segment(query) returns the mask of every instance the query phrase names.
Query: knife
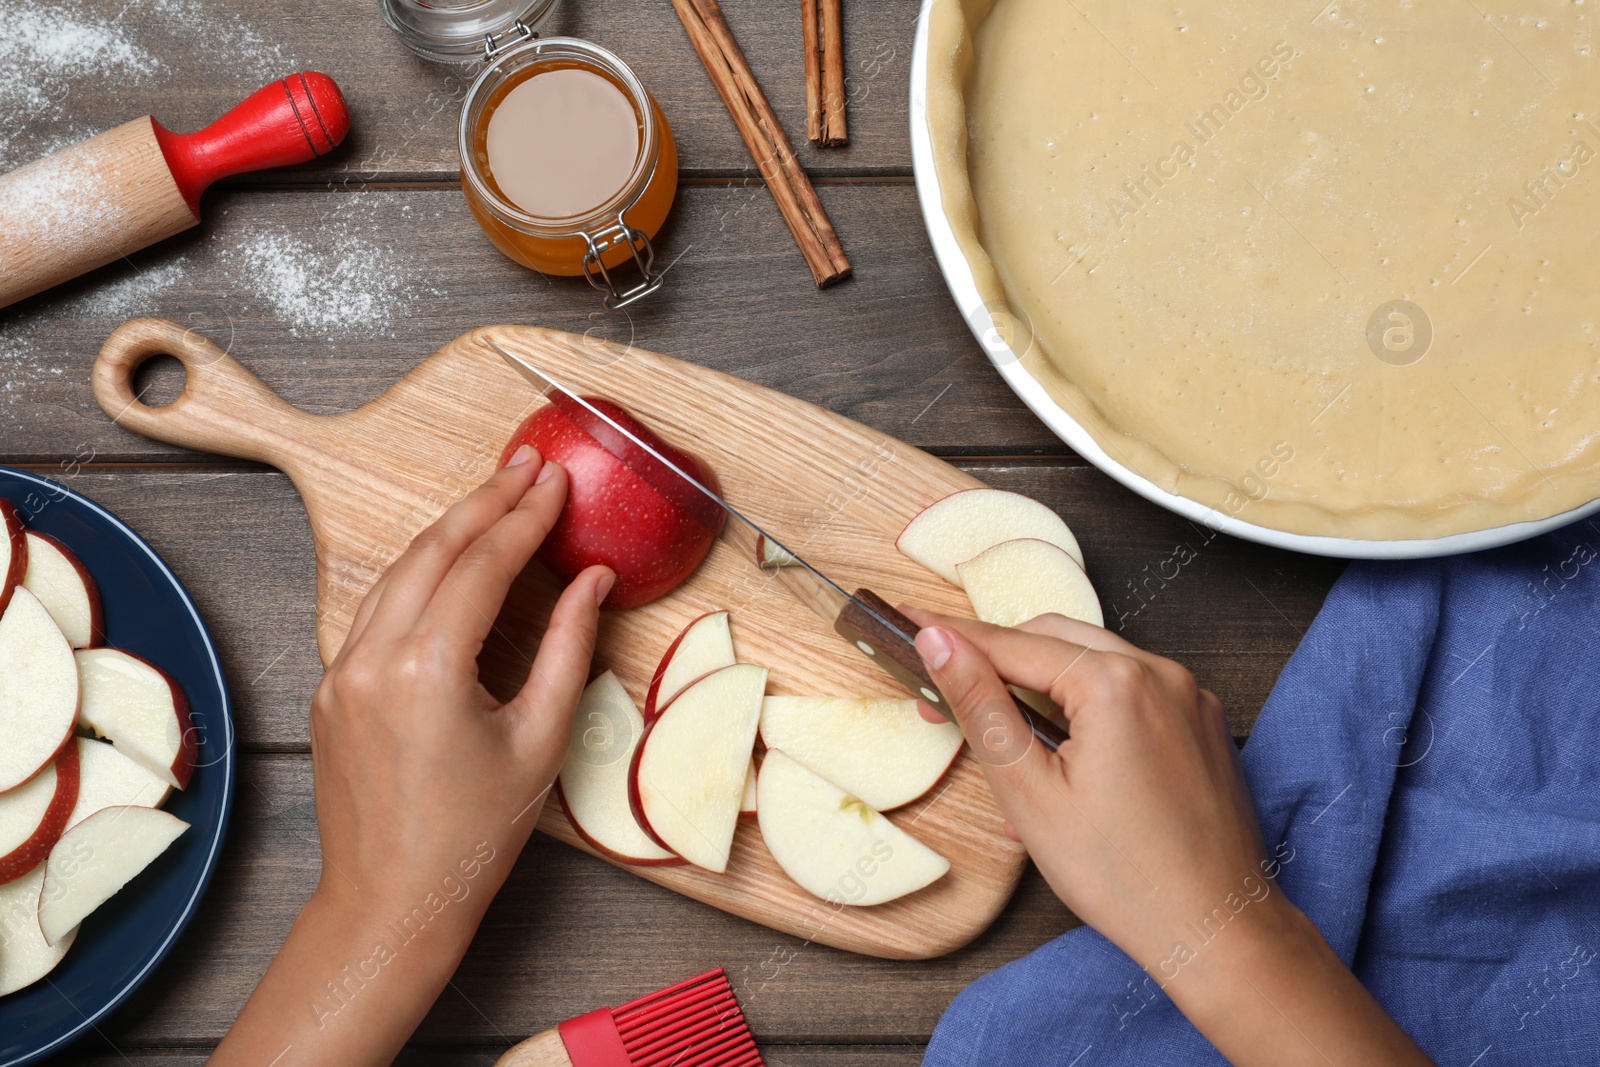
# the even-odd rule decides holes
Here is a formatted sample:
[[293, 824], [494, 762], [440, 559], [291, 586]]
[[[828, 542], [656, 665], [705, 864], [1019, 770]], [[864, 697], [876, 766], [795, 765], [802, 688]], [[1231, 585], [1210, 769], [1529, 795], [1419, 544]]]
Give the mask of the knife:
[[[691, 488], [733, 520], [724, 530], [740, 554], [762, 571], [777, 576], [796, 597], [896, 681], [948, 719], [952, 717], [948, 703], [929, 674], [913, 643], [919, 627], [870, 589], [860, 588], [851, 594], [713, 491], [614, 419], [532, 363], [485, 336], [485, 343], [548, 399], [565, 410], [581, 409], [610, 428], [632, 447], [607, 449], [654, 487]], [[1031, 733], [1053, 753], [1068, 736], [1065, 729], [1012, 694], [1013, 702], [1028, 724]], [[986, 746], [1008, 762], [1022, 755], [1002, 727], [986, 732]]]

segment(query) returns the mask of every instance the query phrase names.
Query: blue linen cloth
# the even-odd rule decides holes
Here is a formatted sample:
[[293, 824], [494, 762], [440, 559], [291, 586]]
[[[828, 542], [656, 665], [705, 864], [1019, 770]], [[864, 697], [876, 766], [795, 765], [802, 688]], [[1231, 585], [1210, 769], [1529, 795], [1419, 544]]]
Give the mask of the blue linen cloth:
[[[1600, 1064], [1600, 521], [1586, 520], [1522, 545], [1466, 556], [1407, 563], [1353, 563], [1347, 568], [1275, 686], [1242, 758], [1269, 851], [1281, 860], [1276, 885], [1311, 918], [1371, 992], [1441, 1067]], [[931, 1039], [925, 1066], [1079, 1067], [1222, 1064], [1224, 1060], [1129, 957], [1085, 926], [975, 982], [952, 1002]]]

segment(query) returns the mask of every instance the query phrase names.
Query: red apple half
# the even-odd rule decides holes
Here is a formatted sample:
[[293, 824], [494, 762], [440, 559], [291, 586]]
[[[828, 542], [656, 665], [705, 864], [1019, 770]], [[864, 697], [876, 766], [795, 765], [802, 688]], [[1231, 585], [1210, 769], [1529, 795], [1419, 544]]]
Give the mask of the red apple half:
[[0, 886], [0, 997], [22, 989], [49, 974], [70, 949], [76, 934], [75, 929], [68, 932], [52, 945], [45, 940], [38, 918], [40, 896], [47, 866], [41, 862], [20, 878]]
[[1003, 542], [958, 565], [961, 582], [979, 620], [1010, 628], [1038, 616], [1053, 613], [1103, 626], [1103, 614], [1099, 600], [1085, 572], [1068, 553], [1056, 545], [1039, 539], [1023, 538]]
[[768, 673], [764, 667], [738, 663], [712, 673], [687, 687], [648, 725], [635, 757], [630, 780], [630, 800], [637, 823], [659, 844], [696, 865], [717, 873], [725, 872], [740, 811]]
[[40, 600], [73, 648], [87, 648], [99, 643], [103, 630], [101, 603], [98, 587], [87, 569], [73, 553], [53, 537], [29, 530], [26, 535], [28, 546], [24, 586]]
[[605, 671], [587, 686], [574, 714], [568, 752], [557, 779], [557, 793], [575, 832], [589, 845], [607, 856], [636, 866], [683, 864], [683, 860], [657, 844], [640, 828], [632, 812], [629, 795], [629, 779], [634, 753], [644, 731], [644, 720], [633, 701], [613, 672]]
[[75, 655], [82, 686], [82, 702], [78, 723], [100, 737], [109, 739], [119, 751], [179, 790], [186, 787], [195, 765], [197, 744], [186, 698], [179, 684], [162, 670], [131, 653], [111, 648], [80, 649]]
[[13, 592], [23, 582], [27, 565], [27, 547], [24, 530], [19, 513], [10, 501], [0, 497], [0, 614], [6, 610]]
[[79, 681], [71, 647], [39, 600], [24, 588], [17, 586], [0, 620], [0, 792], [19, 786], [35, 776], [58, 752], [70, 733], [79, 705]]
[[954, 722], [927, 723], [918, 712], [916, 699], [803, 696], [768, 696], [763, 703], [760, 732], [767, 749], [779, 749], [814, 772], [879, 811], [891, 810], [916, 800], [934, 787], [958, 756], [964, 738]]
[[[533, 444], [545, 458], [560, 463], [570, 476], [567, 504], [535, 556], [559, 577], [569, 581], [588, 566], [603, 564], [614, 570], [618, 579], [605, 604], [607, 608], [624, 609], [657, 600], [686, 580], [705, 558], [726, 517], [722, 510], [603, 421], [569, 400], [542, 406], [519, 427], [505, 448], [502, 464], [523, 444]], [[719, 488], [715, 475], [704, 462], [667, 444], [620, 406], [605, 398], [587, 397], [587, 401], [662, 453], [668, 460], [712, 490]]]
[[1084, 560], [1078, 542], [1063, 520], [1049, 507], [1021, 494], [988, 488], [973, 488], [942, 498], [912, 518], [895, 543], [901, 552], [953, 584], [962, 585], [957, 566], [1000, 542], [1020, 538], [1033, 538], [1056, 544], [1081, 566]]
[[0, 795], [0, 884], [11, 882], [25, 875], [42, 862], [67, 828], [80, 789], [80, 764], [78, 746], [70, 740], [54, 760], [27, 782]]
[[706, 675], [736, 662], [731, 635], [728, 611], [706, 613], [692, 621], [669, 645], [657, 668], [647, 691], [644, 713], [645, 720], [649, 721], [690, 683]]
[[38, 906], [38, 923], [48, 944], [57, 945], [87, 917], [162, 854], [190, 825], [163, 810], [140, 807], [114, 807], [98, 810], [62, 836], [48, 858]]
[[66, 824], [68, 830], [102, 808], [127, 806], [160, 807], [171, 793], [171, 787], [167, 782], [119, 751], [112, 743], [80, 736], [75, 739], [79, 767], [77, 797]]
[[759, 824], [765, 844], [782, 869], [805, 890], [831, 903], [865, 906], [883, 903], [922, 889], [944, 875], [949, 869], [948, 861], [860, 800], [819, 776], [777, 749], [769, 749], [762, 763], [759, 781]]

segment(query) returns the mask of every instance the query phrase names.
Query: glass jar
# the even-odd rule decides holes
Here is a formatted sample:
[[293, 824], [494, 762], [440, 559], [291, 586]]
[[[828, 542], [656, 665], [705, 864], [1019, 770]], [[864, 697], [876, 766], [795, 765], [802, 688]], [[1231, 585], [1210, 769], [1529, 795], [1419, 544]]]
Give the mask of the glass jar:
[[[628, 65], [613, 53], [589, 41], [568, 37], [540, 38], [535, 30], [552, 14], [559, 0], [388, 0], [378, 0], [386, 21], [412, 50], [431, 60], [461, 63], [478, 57], [488, 61], [467, 92], [457, 130], [463, 189], [472, 214], [491, 241], [512, 260], [549, 275], [584, 276], [603, 296], [604, 306], [617, 310], [660, 289], [664, 276], [654, 270], [653, 239], [671, 208], [678, 183], [678, 160], [674, 136], [661, 109]], [[594, 207], [574, 216], [548, 218], [529, 213], [504, 194], [489, 165], [488, 129], [496, 108], [518, 87], [543, 72], [577, 68], [605, 79], [627, 99], [638, 123], [638, 154], [622, 188]], [[641, 278], [631, 287], [620, 287], [613, 271], [631, 261]], [[551, 150], [582, 151], [582, 145], [558, 144]]]

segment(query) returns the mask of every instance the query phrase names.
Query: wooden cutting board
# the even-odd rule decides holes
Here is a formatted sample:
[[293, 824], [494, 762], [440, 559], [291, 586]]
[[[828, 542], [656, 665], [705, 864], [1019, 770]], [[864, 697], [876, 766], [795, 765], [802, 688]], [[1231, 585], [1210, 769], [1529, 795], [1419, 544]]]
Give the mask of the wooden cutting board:
[[[288, 405], [234, 359], [191, 330], [161, 319], [135, 319], [118, 328], [105, 343], [93, 371], [95, 396], [115, 422], [148, 436], [195, 449], [261, 461], [287, 472], [304, 499], [318, 555], [318, 644], [325, 663], [337, 653], [366, 590], [419, 531], [492, 472], [515, 426], [545, 400], [482, 342], [487, 335], [581, 391], [611, 397], [676, 446], [697, 453], [715, 469], [729, 503], [756, 518], [847, 588], [868, 587], [890, 600], [970, 615], [964, 595], [898, 553], [892, 542], [912, 515], [949, 493], [982, 483], [897, 439], [802, 401], [695, 364], [562, 332], [519, 326], [489, 326], [464, 335], [439, 350], [376, 400], [346, 415], [313, 416]], [[924, 891], [872, 908], [834, 906], [810, 896], [783, 873], [764, 846], [754, 820], [741, 820], [728, 873], [719, 876], [693, 867], [623, 867], [692, 898], [800, 937], [860, 953], [893, 958], [930, 958], [966, 945], [992, 922], [1016, 887], [1026, 853], [1002, 833], [1003, 822], [974, 759], [965, 752], [938, 788], [890, 818], [951, 860], [950, 873]], [[612, 668], [639, 704], [662, 652], [684, 625], [707, 610], [729, 609], [738, 658], [770, 668], [769, 694], [906, 695], [789, 593], [719, 541], [691, 581], [657, 602], [629, 611], [603, 613], [595, 669]], [[480, 663], [486, 686], [503, 697], [521, 686], [558, 587], [536, 563], [514, 586]], [[130, 379], [136, 366], [157, 353], [175, 356], [187, 369], [186, 389], [171, 405], [155, 409], [136, 400]], [[539, 829], [586, 852], [557, 802], [545, 806]]]

